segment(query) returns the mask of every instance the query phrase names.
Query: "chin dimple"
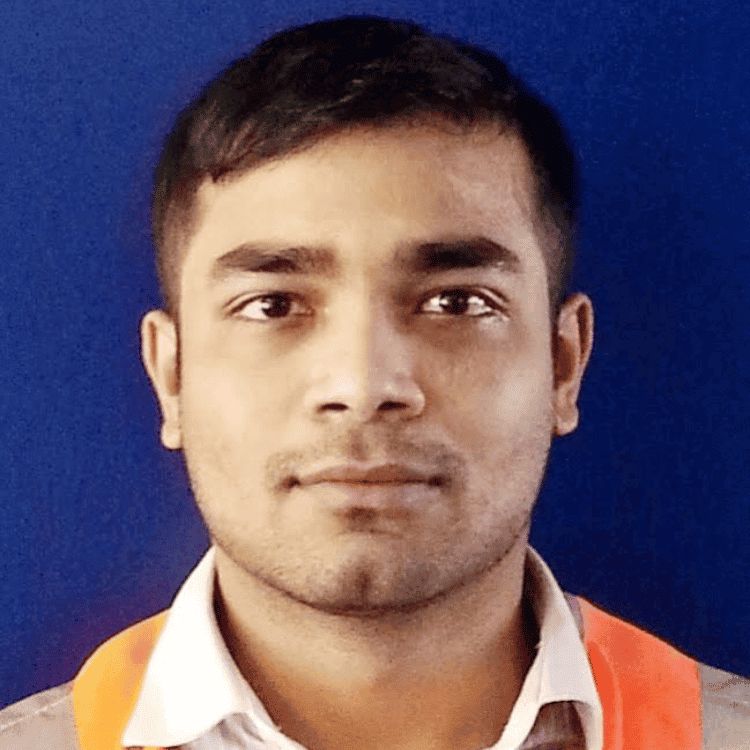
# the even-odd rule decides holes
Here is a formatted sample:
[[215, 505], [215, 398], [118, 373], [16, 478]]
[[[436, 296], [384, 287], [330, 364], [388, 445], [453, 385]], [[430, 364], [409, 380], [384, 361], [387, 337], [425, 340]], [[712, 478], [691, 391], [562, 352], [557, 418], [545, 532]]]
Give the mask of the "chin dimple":
[[355, 507], [346, 511], [345, 516], [347, 520], [359, 524], [363, 524], [370, 523], [376, 519], [379, 514], [377, 510], [371, 508]]

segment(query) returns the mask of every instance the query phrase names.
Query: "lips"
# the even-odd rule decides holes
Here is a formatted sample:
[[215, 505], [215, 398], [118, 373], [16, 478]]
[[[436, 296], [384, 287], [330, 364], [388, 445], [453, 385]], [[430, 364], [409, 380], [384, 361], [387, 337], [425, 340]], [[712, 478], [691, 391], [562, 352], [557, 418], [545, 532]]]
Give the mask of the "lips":
[[297, 477], [295, 483], [305, 486], [326, 483], [332, 483], [352, 485], [400, 485], [421, 483], [433, 486], [439, 486], [444, 483], [440, 476], [411, 467], [395, 463], [389, 463], [377, 465], [364, 465], [349, 463], [316, 468]]

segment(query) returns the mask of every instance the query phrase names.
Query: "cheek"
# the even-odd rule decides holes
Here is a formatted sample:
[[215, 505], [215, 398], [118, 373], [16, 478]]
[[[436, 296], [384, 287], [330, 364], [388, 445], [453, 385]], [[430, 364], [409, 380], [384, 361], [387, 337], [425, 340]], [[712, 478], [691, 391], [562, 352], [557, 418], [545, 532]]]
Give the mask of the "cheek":
[[551, 357], [542, 346], [532, 348], [499, 346], [475, 356], [453, 357], [450, 365], [446, 366], [432, 394], [435, 407], [434, 419], [446, 428], [450, 440], [463, 451], [474, 469], [473, 481], [486, 488], [488, 492], [495, 492], [496, 487], [519, 483], [521, 493], [534, 490], [549, 447], [553, 426]]
[[539, 373], [533, 371], [498, 377], [483, 383], [453, 402], [454, 409], [448, 424], [460, 425], [464, 436], [463, 442], [473, 443], [475, 449], [481, 455], [493, 455], [511, 453], [515, 447], [525, 451], [531, 443], [545, 443], [551, 434], [553, 423], [552, 399], [549, 379], [539, 377]]
[[[264, 461], [275, 439], [273, 433], [280, 421], [274, 405], [275, 393], [266, 379], [252, 380], [246, 372], [239, 378], [235, 367], [220, 362], [205, 366], [192, 366], [183, 379], [181, 393], [183, 436], [183, 451], [196, 500], [204, 515], [218, 525], [227, 522], [236, 523], [240, 517], [245, 525], [261, 524], [265, 517], [257, 498], [264, 496]], [[246, 515], [249, 498], [253, 499], [254, 514]]]
[[227, 360], [218, 359], [213, 362], [203, 365], [194, 365], [183, 371], [181, 386], [181, 400], [183, 431], [188, 439], [197, 437], [208, 450], [223, 451], [231, 454], [241, 450], [249, 461], [254, 452], [254, 445], [268, 439], [270, 431], [279, 423], [283, 391], [278, 378], [261, 377], [254, 374], [251, 369]]
[[434, 354], [425, 375], [429, 378], [429, 372], [433, 373], [431, 388], [433, 401], [442, 408], [456, 411], [456, 418], [474, 425], [474, 429], [485, 427], [490, 431], [513, 430], [514, 425], [537, 424], [541, 416], [551, 421], [553, 373], [549, 342], [541, 337], [530, 337], [525, 340], [520, 336], [512, 336], [505, 340], [474, 347], [464, 347], [458, 355], [455, 351]]
[[268, 336], [262, 336], [252, 328], [234, 325], [218, 325], [209, 320], [187, 321], [192, 335], [186, 339], [181, 353], [182, 369], [181, 387], [183, 407], [187, 418], [194, 416], [199, 425], [216, 423], [232, 434], [241, 435], [250, 425], [271, 423], [279, 418], [279, 408], [286, 383], [283, 352], [277, 351]]
[[494, 394], [495, 415], [511, 424], [526, 424], [533, 425], [543, 416], [551, 420], [552, 404], [552, 373], [551, 366], [538, 367], [529, 366], [516, 368], [500, 376]]

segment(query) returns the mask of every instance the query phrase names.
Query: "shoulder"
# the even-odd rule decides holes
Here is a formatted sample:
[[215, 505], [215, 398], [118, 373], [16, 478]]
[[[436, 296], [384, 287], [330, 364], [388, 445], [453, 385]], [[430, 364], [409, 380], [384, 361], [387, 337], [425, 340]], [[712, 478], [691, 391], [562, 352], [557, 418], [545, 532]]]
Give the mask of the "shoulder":
[[[665, 742], [691, 724], [690, 717], [695, 717], [695, 732], [690, 734], [704, 750], [750, 750], [750, 680], [701, 663], [644, 630], [599, 609], [585, 600], [568, 598], [568, 602], [581, 629], [603, 705], [607, 704], [607, 692], [614, 692], [618, 698], [618, 705], [624, 702], [639, 710], [649, 705], [650, 725], [661, 721]], [[686, 742], [675, 746], [688, 746]]]
[[711, 750], [734, 750], [738, 748], [750, 748], [750, 680], [700, 663], [698, 667], [702, 693], [704, 746]]
[[119, 747], [119, 737], [137, 696], [141, 678], [155, 640], [163, 624], [165, 615], [160, 614], [128, 628], [102, 644], [89, 659], [73, 681], [31, 696], [0, 711], [0, 750], [80, 750], [81, 746], [88, 748]]
[[33, 695], [0, 711], [0, 750], [77, 750], [78, 744], [73, 714], [72, 683], [65, 684]]

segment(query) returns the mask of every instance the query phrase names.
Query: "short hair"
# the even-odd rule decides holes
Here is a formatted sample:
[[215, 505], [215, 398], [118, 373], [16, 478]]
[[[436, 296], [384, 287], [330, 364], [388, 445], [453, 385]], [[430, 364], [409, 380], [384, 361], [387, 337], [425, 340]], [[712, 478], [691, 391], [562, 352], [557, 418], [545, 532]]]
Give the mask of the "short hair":
[[351, 16], [304, 25], [276, 34], [227, 67], [182, 111], [167, 137], [154, 177], [152, 225], [160, 284], [165, 305], [173, 314], [177, 309], [182, 248], [191, 234], [197, 188], [208, 178], [216, 182], [264, 163], [304, 150], [328, 136], [359, 126], [384, 127], [417, 120], [441, 121], [467, 130], [476, 126], [490, 126], [519, 137], [529, 154], [536, 184], [537, 209], [542, 220], [551, 309], [556, 310], [567, 285], [574, 257], [579, 205], [577, 163], [568, 138], [555, 112], [494, 54], [479, 47], [429, 32], [415, 23], [372, 16]]

